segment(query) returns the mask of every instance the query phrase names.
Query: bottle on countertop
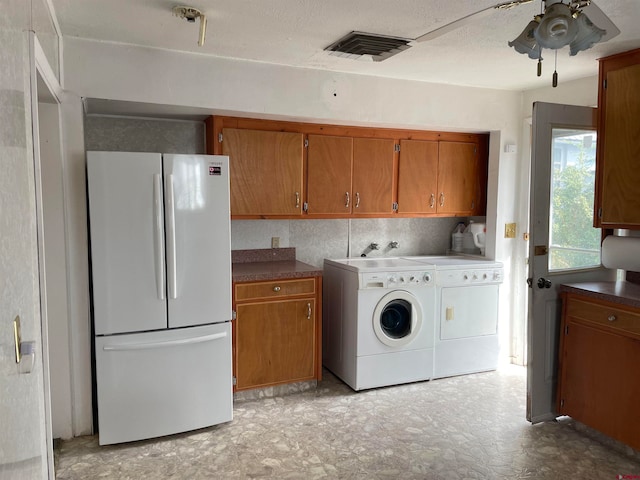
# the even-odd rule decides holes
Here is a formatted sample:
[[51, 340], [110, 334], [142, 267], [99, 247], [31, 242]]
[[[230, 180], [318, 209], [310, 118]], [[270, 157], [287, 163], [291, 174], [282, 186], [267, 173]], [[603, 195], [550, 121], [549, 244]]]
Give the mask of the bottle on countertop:
[[463, 222], [459, 222], [455, 228], [452, 234], [452, 250], [455, 252], [463, 252], [463, 244], [465, 225]]
[[477, 253], [476, 245], [474, 243], [472, 231], [474, 223], [471, 219], [468, 224], [463, 233], [462, 246], [462, 252], [469, 254], [473, 254]]

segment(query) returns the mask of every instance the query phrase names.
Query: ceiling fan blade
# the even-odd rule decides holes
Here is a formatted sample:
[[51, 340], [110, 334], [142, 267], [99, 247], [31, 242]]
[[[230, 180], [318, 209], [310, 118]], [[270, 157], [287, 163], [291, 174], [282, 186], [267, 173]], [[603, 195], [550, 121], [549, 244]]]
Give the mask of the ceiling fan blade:
[[615, 37], [620, 34], [620, 30], [617, 27], [611, 20], [592, 0], [589, 5], [584, 7], [582, 11], [595, 26], [606, 31], [606, 33], [599, 42], [605, 42]]
[[465, 16], [422, 35], [413, 40], [417, 42], [422, 42], [434, 39], [473, 22], [490, 14], [492, 10], [499, 9], [507, 9], [515, 6], [532, 2], [534, 0], [513, 0], [488, 7]]

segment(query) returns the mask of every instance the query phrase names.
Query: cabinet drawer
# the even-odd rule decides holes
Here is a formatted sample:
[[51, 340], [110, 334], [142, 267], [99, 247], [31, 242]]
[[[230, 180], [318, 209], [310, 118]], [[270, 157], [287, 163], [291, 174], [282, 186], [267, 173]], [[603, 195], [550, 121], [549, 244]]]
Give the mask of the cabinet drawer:
[[235, 298], [236, 302], [257, 299], [279, 298], [288, 296], [314, 294], [315, 292], [315, 278], [304, 278], [306, 279], [285, 280], [262, 282], [255, 282], [243, 284], [237, 284], [235, 288]]
[[640, 312], [636, 313], [613, 306], [605, 304], [594, 303], [570, 298], [567, 304], [567, 308], [566, 312], [568, 317], [573, 317], [613, 329], [621, 332], [619, 333], [629, 333], [635, 335], [640, 335]]

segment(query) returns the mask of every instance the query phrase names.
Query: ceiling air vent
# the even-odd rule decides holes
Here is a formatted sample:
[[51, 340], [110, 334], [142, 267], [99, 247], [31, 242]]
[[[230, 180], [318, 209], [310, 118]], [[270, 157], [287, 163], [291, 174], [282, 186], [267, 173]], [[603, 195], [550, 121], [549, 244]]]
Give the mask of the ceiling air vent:
[[330, 53], [330, 54], [346, 58], [357, 59], [371, 59], [374, 61], [381, 61], [411, 47], [409, 43], [413, 40], [408, 39], [354, 31], [324, 49]]

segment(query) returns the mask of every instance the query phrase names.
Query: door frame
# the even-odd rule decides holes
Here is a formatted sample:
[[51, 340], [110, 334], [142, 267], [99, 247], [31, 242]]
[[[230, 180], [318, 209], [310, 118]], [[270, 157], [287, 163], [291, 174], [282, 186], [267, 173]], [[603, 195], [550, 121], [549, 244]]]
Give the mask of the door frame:
[[[44, 405], [48, 474], [51, 479], [55, 478], [53, 447], [53, 434], [52, 430], [50, 372], [49, 359], [50, 355], [48, 333], [49, 327], [47, 307], [46, 267], [44, 232], [44, 223], [42, 189], [42, 176], [40, 142], [38, 80], [48, 89], [48, 94], [58, 106], [58, 121], [60, 140], [62, 140], [60, 114], [60, 107], [63, 90], [49, 62], [35, 33], [30, 31], [29, 38], [31, 121], [34, 173], [38, 262], [39, 288], [39, 303], [42, 352]], [[60, 148], [60, 158], [62, 158], [62, 148]]]

